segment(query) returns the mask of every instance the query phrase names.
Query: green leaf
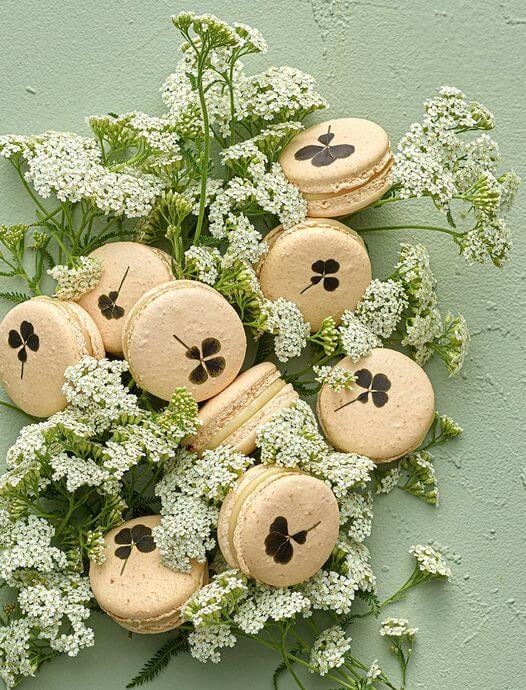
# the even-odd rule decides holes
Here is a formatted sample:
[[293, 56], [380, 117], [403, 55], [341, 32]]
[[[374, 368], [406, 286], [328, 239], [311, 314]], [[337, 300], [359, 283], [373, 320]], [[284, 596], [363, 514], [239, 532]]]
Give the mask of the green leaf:
[[356, 595], [367, 603], [374, 616], [377, 617], [379, 616], [381, 609], [380, 602], [378, 596], [373, 592], [357, 590]]
[[284, 673], [288, 670], [285, 662], [283, 660], [276, 668], [274, 672], [272, 677], [273, 689], [275, 690], [279, 690], [278, 680], [282, 675]]
[[274, 337], [269, 333], [263, 333], [263, 335], [259, 338], [258, 343], [258, 347], [255, 359], [253, 364], [255, 365], [267, 360], [272, 356], [273, 352]]
[[14, 291], [12, 292], [0, 292], [0, 299], [1, 299], [16, 303], [18, 304], [26, 301], [31, 299], [31, 296], [24, 293]]
[[145, 664], [137, 675], [127, 684], [126, 688], [134, 688], [152, 681], [168, 664], [171, 658], [181, 653], [187, 653], [189, 650], [186, 633], [179, 632], [175, 637], [167, 641]]
[[306, 384], [299, 381], [292, 380], [290, 381], [295, 389], [301, 396], [310, 397], [316, 394], [321, 389], [321, 384]]

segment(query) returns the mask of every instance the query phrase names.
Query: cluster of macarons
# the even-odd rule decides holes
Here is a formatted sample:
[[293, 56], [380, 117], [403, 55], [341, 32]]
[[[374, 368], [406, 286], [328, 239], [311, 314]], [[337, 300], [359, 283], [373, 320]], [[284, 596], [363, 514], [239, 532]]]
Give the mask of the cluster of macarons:
[[[198, 281], [173, 279], [168, 255], [157, 249], [133, 242], [115, 242], [97, 249], [92, 255], [100, 260], [104, 269], [97, 287], [74, 303], [41, 296], [13, 308], [0, 324], [0, 380], [15, 403], [31, 415], [46, 417], [66, 406], [62, 391], [65, 369], [84, 356], [124, 356], [139, 387], [166, 401], [177, 386], [186, 386], [200, 404], [201, 428], [186, 444], [197, 453], [227, 445], [248, 455], [255, 450], [257, 429], [296, 401], [299, 396], [269, 361], [240, 372], [246, 356], [246, 334], [237, 313], [215, 289]], [[338, 322], [344, 310], [356, 307], [372, 278], [371, 265], [365, 245], [358, 234], [336, 219], [367, 206], [386, 192], [392, 159], [388, 138], [382, 127], [365, 119], [339, 119], [317, 125], [297, 135], [282, 153], [281, 164], [285, 174], [306, 195], [309, 218], [291, 229], [276, 228], [265, 237], [269, 249], [256, 268], [264, 296], [271, 300], [283, 297], [296, 303], [314, 332], [329, 314]], [[218, 524], [218, 543], [227, 563], [259, 581], [272, 586], [292, 586], [313, 576], [328, 558], [338, 538], [339, 512], [337, 501], [327, 484], [298, 470], [258, 465], [246, 472], [223, 503]], [[434, 415], [434, 393], [427, 375], [413, 360], [389, 348], [377, 348], [357, 363], [346, 357], [337, 365], [355, 372], [357, 385], [337, 393], [324, 384], [318, 396], [317, 415], [326, 438], [337, 450], [365, 455], [377, 462], [393, 461], [418, 447], [429, 429]], [[161, 632], [179, 625], [181, 607], [191, 594], [207, 581], [207, 564], [192, 562], [189, 573], [176, 573], [163, 566], [151, 532], [160, 518], [151, 516], [130, 521], [106, 534], [106, 561], [90, 567], [91, 586], [100, 605], [113, 619], [130, 630], [145, 633]]]

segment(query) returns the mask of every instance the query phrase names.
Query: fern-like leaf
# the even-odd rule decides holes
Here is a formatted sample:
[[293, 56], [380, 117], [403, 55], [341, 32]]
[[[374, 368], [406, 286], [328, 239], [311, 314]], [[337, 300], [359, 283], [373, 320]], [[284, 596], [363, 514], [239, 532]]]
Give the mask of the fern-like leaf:
[[186, 634], [180, 632], [177, 636], [170, 639], [147, 661], [139, 673], [127, 684], [126, 688], [134, 688], [145, 684], [152, 681], [168, 664], [171, 658], [181, 653], [187, 653], [189, 649]]
[[278, 682], [283, 673], [287, 672], [287, 666], [283, 660], [276, 668], [272, 676], [273, 690], [279, 690]]
[[356, 594], [360, 598], [367, 603], [371, 611], [376, 618], [380, 615], [381, 609], [380, 601], [378, 597], [374, 592], [364, 591], [358, 590]]
[[274, 338], [271, 334], [267, 333], [263, 333], [258, 342], [258, 348], [254, 362], [254, 366], [255, 365], [267, 360], [272, 356], [273, 352], [273, 348]]
[[1, 299], [16, 303], [18, 304], [26, 301], [31, 299], [31, 296], [21, 292], [12, 291], [14, 292], [0, 292], [0, 299]]

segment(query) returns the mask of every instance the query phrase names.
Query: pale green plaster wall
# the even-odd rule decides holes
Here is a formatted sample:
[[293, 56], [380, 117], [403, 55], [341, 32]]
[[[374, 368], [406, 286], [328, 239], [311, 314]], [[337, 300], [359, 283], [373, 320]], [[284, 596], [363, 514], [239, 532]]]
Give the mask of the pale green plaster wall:
[[[136, 109], [160, 111], [158, 87], [177, 59], [177, 39], [167, 18], [183, 8], [211, 12], [260, 27], [270, 43], [270, 53], [252, 61], [253, 71], [271, 64], [293, 64], [316, 76], [335, 116], [365, 116], [380, 122], [396, 141], [409, 123], [420, 116], [421, 101], [442, 83], [457, 85], [490, 107], [498, 118], [498, 136], [506, 162], [521, 170], [525, 138], [526, 7], [521, 0], [482, 1], [348, 0], [241, 0], [178, 2], [147, 0], [73, 2], [43, 0], [0, 3], [0, 131], [28, 133], [49, 128], [83, 131], [85, 114]], [[428, 238], [434, 265], [439, 277], [442, 306], [465, 313], [474, 337], [463, 375], [449, 381], [438, 362], [428, 367], [437, 391], [438, 406], [462, 422], [466, 436], [437, 455], [443, 503], [437, 511], [398, 491], [378, 503], [371, 547], [382, 593], [388, 593], [413, 567], [406, 549], [414, 542], [432, 539], [443, 547], [456, 571], [451, 586], [431, 586], [391, 609], [420, 627], [410, 688], [433, 690], [520, 690], [526, 686], [524, 646], [526, 624], [525, 541], [526, 461], [523, 454], [526, 371], [524, 342], [525, 218], [524, 200], [511, 219], [516, 237], [512, 263], [503, 270], [475, 267], [468, 271], [452, 245], [440, 238]], [[95, 617], [98, 645], [75, 660], [64, 659], [47, 666], [38, 678], [23, 685], [29, 690], [114, 690], [121, 688], [159, 643], [159, 639], [137, 636], [128, 641], [126, 632], [101, 617]], [[152, 690], [216, 688], [267, 690], [277, 659], [248, 643], [226, 654], [222, 666], [203, 666], [187, 657], [178, 660], [151, 686]], [[7, 166], [0, 166], [0, 222], [24, 221], [30, 209]], [[353, 630], [356, 654], [370, 661], [388, 654], [371, 621]], [[369, 243], [376, 275], [385, 275], [395, 256], [398, 238], [376, 235]], [[359, 218], [362, 225], [423, 218], [416, 203], [409, 208], [370, 211]], [[22, 419], [0, 411], [0, 456], [14, 439]], [[307, 688], [331, 687], [308, 676]], [[428, 221], [434, 217], [425, 206]]]

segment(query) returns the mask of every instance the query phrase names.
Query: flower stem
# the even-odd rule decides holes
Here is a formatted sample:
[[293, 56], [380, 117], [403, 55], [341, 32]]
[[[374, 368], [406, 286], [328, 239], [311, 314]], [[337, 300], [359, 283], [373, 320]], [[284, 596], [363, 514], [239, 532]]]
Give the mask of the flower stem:
[[203, 84], [203, 69], [207, 54], [207, 49], [199, 56], [197, 80], [199, 98], [203, 121], [204, 136], [204, 140], [201, 164], [201, 182], [199, 210], [197, 224], [194, 236], [193, 244], [198, 245], [203, 225], [206, 201], [208, 170], [210, 146], [210, 129], [207, 105]]
[[362, 228], [358, 230], [359, 234], [364, 233], [394, 230], [428, 230], [448, 234], [454, 237], [461, 237], [463, 233], [456, 232], [450, 229], [437, 226], [413, 225], [394, 225], [392, 226], [383, 226], [367, 228]]

